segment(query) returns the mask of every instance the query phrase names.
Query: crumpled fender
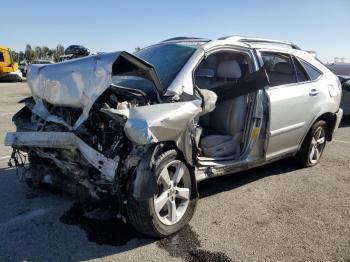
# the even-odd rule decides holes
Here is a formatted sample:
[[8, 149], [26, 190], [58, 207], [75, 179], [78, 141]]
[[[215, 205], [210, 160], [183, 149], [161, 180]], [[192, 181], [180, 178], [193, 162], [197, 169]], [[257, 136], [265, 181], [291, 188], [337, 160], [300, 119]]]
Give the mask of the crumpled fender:
[[101, 109], [101, 111], [113, 117], [124, 115], [128, 119], [124, 127], [125, 135], [132, 141], [139, 145], [143, 145], [160, 142], [161, 141], [172, 141], [176, 142], [186, 130], [189, 126], [190, 122], [202, 111], [201, 106], [201, 100], [194, 100], [192, 101], [149, 105], [125, 109]]
[[130, 191], [131, 195], [134, 199], [141, 200], [145, 200], [153, 196], [157, 191], [157, 181], [156, 176], [153, 169], [153, 165], [155, 156], [161, 147], [159, 145], [155, 145], [150, 147], [146, 154], [143, 157], [133, 174], [131, 186]]

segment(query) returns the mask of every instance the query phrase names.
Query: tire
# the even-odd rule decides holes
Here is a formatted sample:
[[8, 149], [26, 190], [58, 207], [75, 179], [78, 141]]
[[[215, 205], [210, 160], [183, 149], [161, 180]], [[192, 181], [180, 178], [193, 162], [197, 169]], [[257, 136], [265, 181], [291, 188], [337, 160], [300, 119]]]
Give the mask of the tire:
[[195, 211], [197, 200], [197, 195], [195, 183], [196, 183], [194, 176], [179, 154], [176, 150], [168, 150], [159, 156], [158, 160], [154, 164], [154, 171], [156, 175], [158, 191], [156, 195], [145, 200], [139, 200], [129, 197], [127, 208], [129, 219], [134, 228], [143, 234], [154, 237], [165, 237], [178, 231], [188, 224]]
[[299, 151], [296, 156], [297, 163], [303, 167], [311, 167], [317, 165], [321, 157], [325, 147], [327, 138], [327, 125], [325, 121], [321, 120], [315, 122], [305, 138], [301, 147]]

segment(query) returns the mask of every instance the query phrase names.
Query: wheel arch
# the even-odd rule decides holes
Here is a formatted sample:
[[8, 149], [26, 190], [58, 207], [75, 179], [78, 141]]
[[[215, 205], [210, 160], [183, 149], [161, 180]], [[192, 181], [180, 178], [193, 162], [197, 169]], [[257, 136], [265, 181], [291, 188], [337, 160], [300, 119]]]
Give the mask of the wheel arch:
[[167, 151], [172, 150], [176, 150], [181, 158], [181, 159], [187, 166], [190, 171], [191, 175], [191, 180], [193, 187], [191, 194], [191, 199], [197, 197], [198, 197], [197, 184], [195, 177], [194, 171], [194, 167], [187, 162], [182, 152], [177, 147], [175, 143], [171, 141], [162, 142], [152, 145], [148, 150], [133, 173], [131, 179], [129, 192], [133, 198], [140, 200], [145, 200], [153, 196], [157, 191], [157, 179], [155, 175], [154, 169], [157, 158], [162, 154]]
[[320, 114], [311, 121], [309, 126], [307, 130], [302, 138], [301, 143], [300, 141], [300, 146], [297, 152], [299, 151], [302, 144], [310, 131], [312, 127], [317, 121], [322, 120], [326, 122], [327, 128], [327, 141], [332, 141], [333, 137], [333, 133], [336, 123], [336, 114], [328, 112], [324, 113], [322, 113]]
[[328, 112], [329, 113], [325, 113], [318, 117], [313, 123], [313, 124], [320, 120], [322, 120], [326, 122], [327, 126], [327, 141], [331, 141], [333, 137], [333, 131], [335, 127], [336, 123], [336, 115]]

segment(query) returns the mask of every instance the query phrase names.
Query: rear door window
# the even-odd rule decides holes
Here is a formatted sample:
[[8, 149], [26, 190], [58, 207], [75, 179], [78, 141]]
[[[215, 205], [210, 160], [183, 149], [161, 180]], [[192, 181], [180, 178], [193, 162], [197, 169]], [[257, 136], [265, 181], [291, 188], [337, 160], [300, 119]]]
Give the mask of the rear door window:
[[270, 83], [270, 87], [288, 84], [296, 83], [298, 82], [294, 68], [293, 62], [289, 54], [275, 53], [267, 53], [263, 52], [261, 55]]
[[0, 52], [0, 62], [4, 62], [4, 57], [2, 52]]

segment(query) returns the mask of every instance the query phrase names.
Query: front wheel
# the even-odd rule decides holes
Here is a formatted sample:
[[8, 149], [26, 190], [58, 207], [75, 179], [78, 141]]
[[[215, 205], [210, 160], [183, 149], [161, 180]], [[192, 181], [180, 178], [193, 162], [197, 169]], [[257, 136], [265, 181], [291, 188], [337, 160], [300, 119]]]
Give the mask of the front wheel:
[[327, 130], [327, 125], [325, 121], [321, 120], [314, 123], [314, 124], [309, 132], [305, 138], [300, 150], [296, 156], [296, 159], [299, 164], [304, 167], [310, 167], [316, 165], [319, 161], [321, 157], [324, 150], [326, 144]]
[[158, 237], [165, 237], [178, 231], [186, 225], [190, 220], [194, 213], [197, 201], [197, 195], [192, 193], [195, 188], [195, 180], [189, 168], [176, 150], [168, 150], [159, 157], [154, 166], [154, 170], [157, 180], [157, 191], [155, 195], [147, 200], [141, 201], [130, 199], [128, 203], [128, 213], [130, 221], [137, 230], [147, 235]]

